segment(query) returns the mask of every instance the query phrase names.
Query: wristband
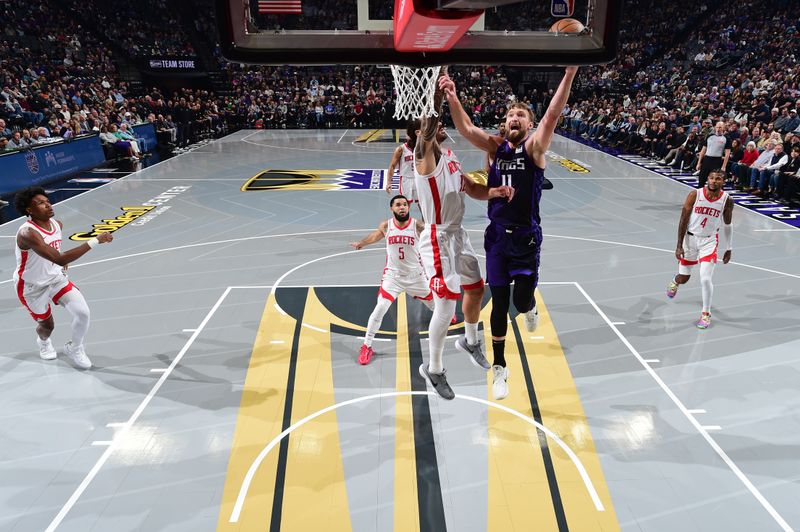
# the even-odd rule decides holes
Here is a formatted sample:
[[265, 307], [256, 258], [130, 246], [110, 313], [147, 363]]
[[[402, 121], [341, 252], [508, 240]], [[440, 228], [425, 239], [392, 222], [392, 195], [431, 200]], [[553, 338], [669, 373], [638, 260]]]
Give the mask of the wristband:
[[95, 246], [99, 244], [99, 240], [95, 237], [94, 237], [86, 242], [89, 245], [90, 249], [94, 248]]

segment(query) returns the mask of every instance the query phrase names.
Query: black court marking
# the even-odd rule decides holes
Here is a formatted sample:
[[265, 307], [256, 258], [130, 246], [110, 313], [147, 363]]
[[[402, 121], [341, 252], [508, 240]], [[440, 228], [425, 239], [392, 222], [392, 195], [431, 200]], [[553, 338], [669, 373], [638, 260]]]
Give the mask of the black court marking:
[[[304, 303], [299, 309], [295, 308], [297, 314], [289, 365], [284, 412], [281, 431], [286, 430], [291, 424], [293, 397], [298, 355], [304, 308]], [[289, 440], [292, 435], [288, 435], [280, 441], [276, 478], [270, 526], [270, 532], [279, 532], [281, 527], [282, 509]], [[294, 301], [307, 301], [308, 289], [292, 289], [295, 294]], [[303, 292], [302, 300], [299, 296], [298, 290]]]
[[241, 188], [242, 191], [281, 189], [286, 187], [307, 184], [318, 178], [318, 176], [308, 173], [289, 170], [265, 170], [247, 180]]
[[[412, 399], [412, 405], [417, 475], [419, 518], [420, 532], [443, 532], [447, 530], [443, 504], [436, 451], [430, 412], [429, 397], [425, 395], [419, 396], [414, 395]], [[423, 362], [420, 331], [421, 322], [408, 313], [408, 328], [411, 387], [412, 391], [427, 391], [427, 384], [419, 373], [419, 367]]]
[[[568, 526], [566, 517], [548, 444], [547, 437], [542, 431], [537, 428], [537, 433], [551, 495], [553, 507], [557, 522], [559, 531], [564, 532], [568, 532]], [[511, 323], [519, 351], [533, 416], [536, 422], [543, 425], [543, 421], [536, 396], [531, 374], [519, 328], [515, 320], [512, 319]]]
[[[332, 287], [314, 288], [320, 302], [330, 313], [348, 323], [366, 328], [371, 314], [375, 306], [378, 295], [379, 284], [374, 286]], [[397, 305], [393, 303], [385, 315], [379, 329], [385, 332], [397, 332]], [[360, 331], [360, 335], [364, 335], [365, 331]]]

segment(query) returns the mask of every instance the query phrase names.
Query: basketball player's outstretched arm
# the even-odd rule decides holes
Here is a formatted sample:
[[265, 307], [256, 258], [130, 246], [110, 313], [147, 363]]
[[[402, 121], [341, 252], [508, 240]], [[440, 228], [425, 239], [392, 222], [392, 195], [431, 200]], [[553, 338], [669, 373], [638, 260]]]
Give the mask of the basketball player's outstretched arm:
[[392, 156], [389, 167], [387, 171], [386, 178], [386, 182], [385, 189], [388, 194], [391, 194], [392, 188], [392, 181], [394, 174], [395, 169], [397, 168], [400, 162], [402, 155], [402, 146], [398, 146], [395, 150]]
[[510, 186], [503, 186], [492, 188], [476, 182], [468, 174], [462, 174], [462, 180], [465, 193], [470, 197], [477, 200], [485, 200], [504, 197], [510, 202], [514, 194], [514, 188]]
[[369, 245], [379, 241], [383, 239], [388, 229], [388, 221], [383, 221], [376, 230], [372, 232], [360, 241], [350, 243], [350, 246], [357, 250], [359, 250]]
[[502, 137], [496, 135], [492, 135], [480, 128], [474, 125], [464, 109], [458, 98], [454, 82], [446, 75], [439, 78], [439, 86], [445, 93], [453, 120], [456, 127], [460, 134], [476, 147], [485, 151], [493, 157], [502, 141]]
[[577, 72], [577, 67], [566, 67], [565, 74], [533, 136], [528, 140], [526, 148], [536, 163], [539, 164], [536, 156], [543, 158], [545, 153], [549, 148], [556, 125], [569, 97], [573, 81]]
[[90, 244], [91, 240], [85, 243], [62, 253], [44, 242], [44, 240], [39, 232], [33, 229], [21, 231], [17, 238], [17, 243], [21, 250], [31, 250], [46, 259], [60, 266], [64, 267], [68, 264], [78, 259], [90, 250], [94, 244], [111, 242], [113, 238], [111, 234], [107, 232], [102, 233], [95, 238], [96, 242]]
[[678, 259], [682, 259], [684, 254], [683, 247], [683, 243], [688, 227], [693, 206], [696, 200], [697, 191], [696, 190], [689, 193], [685, 201], [681, 214], [679, 223], [677, 245], [675, 254]]
[[[443, 92], [441, 88], [437, 86], [434, 95], [434, 109], [437, 116], [422, 117], [420, 130], [415, 147], [415, 163], [417, 170], [420, 174], [429, 174], [435, 169], [437, 162], [437, 158], [440, 154], [440, 149], [436, 140], [436, 136], [442, 111], [443, 96]], [[446, 74], [446, 67], [442, 67], [442, 72]]]
[[734, 206], [733, 199], [729, 196], [727, 199], [726, 204], [723, 210], [723, 220], [722, 235], [719, 241], [720, 248], [725, 250], [723, 257], [723, 264], [727, 264], [730, 260], [731, 256], [732, 242], [732, 214]]

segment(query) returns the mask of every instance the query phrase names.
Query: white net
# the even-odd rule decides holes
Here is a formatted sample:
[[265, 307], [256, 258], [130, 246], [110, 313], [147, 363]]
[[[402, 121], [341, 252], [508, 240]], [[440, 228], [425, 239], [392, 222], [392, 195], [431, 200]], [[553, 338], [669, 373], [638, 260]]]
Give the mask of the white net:
[[390, 65], [394, 79], [397, 96], [394, 119], [415, 119], [423, 117], [437, 116], [434, 106], [434, 95], [441, 66], [416, 68], [396, 65]]

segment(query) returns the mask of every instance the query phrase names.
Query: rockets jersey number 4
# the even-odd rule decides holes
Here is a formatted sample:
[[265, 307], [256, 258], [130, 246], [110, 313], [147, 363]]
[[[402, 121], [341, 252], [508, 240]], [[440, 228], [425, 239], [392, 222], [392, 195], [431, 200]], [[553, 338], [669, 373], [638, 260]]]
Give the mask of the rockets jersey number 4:
[[386, 270], [397, 275], [408, 275], [420, 273], [422, 269], [417, 244], [416, 221], [411, 217], [403, 226], [399, 226], [394, 218], [388, 219], [388, 225], [385, 237], [387, 254]]
[[715, 200], [710, 200], [707, 195], [707, 190], [705, 187], [700, 191], [698, 191], [694, 205], [693, 205], [688, 227], [688, 231], [696, 236], [704, 237], [711, 236], [717, 233], [722, 221], [722, 214], [728, 197], [728, 193], [723, 191], [720, 196]]

